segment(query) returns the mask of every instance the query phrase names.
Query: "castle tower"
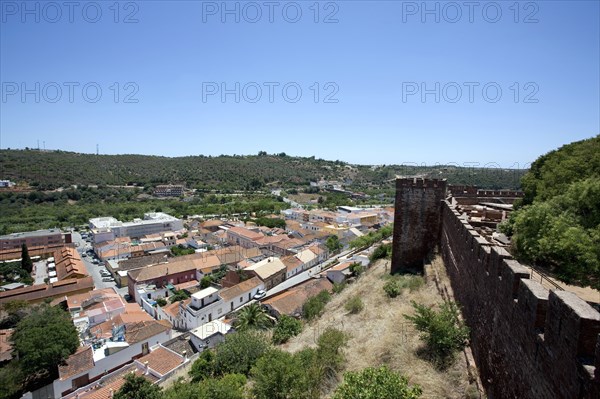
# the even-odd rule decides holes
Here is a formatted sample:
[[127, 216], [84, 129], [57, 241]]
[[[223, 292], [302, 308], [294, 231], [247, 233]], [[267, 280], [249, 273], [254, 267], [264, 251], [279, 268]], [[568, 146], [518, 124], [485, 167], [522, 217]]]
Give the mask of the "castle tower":
[[439, 242], [441, 228], [441, 202], [445, 199], [447, 184], [446, 180], [416, 178], [396, 179], [396, 196], [393, 240], [392, 273], [404, 271], [411, 269], [422, 269], [423, 261]]

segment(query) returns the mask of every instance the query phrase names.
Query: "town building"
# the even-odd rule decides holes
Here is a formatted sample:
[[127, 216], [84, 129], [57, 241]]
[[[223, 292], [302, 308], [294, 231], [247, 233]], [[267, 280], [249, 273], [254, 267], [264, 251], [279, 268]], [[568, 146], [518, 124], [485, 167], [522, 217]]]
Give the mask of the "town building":
[[258, 291], [265, 289], [265, 284], [258, 278], [254, 277], [229, 288], [220, 289], [213, 287], [209, 287], [195, 293], [187, 300], [156, 309], [157, 314], [157, 318], [161, 320], [165, 319], [172, 323], [175, 328], [186, 331], [192, 330], [218, 319], [225, 317], [226, 315], [251, 301]]
[[160, 197], [180, 197], [184, 195], [184, 185], [157, 185], [154, 191], [154, 195]]
[[71, 233], [63, 234], [60, 229], [48, 229], [29, 232], [14, 233], [8, 235], [0, 236], [0, 251], [11, 250], [20, 250], [24, 243], [28, 248], [35, 247], [48, 247], [64, 245], [66, 243], [71, 243]]
[[258, 277], [264, 284], [266, 290], [268, 290], [281, 283], [286, 280], [287, 267], [281, 260], [280, 258], [274, 257], [269, 257], [244, 269], [244, 272], [249, 275]]
[[107, 228], [111, 230], [115, 237], [125, 237], [140, 238], [149, 235], [166, 231], [178, 231], [183, 230], [183, 224], [181, 220], [161, 212], [145, 213], [143, 219], [135, 219], [130, 222], [122, 222], [112, 217], [103, 217], [90, 219], [89, 223], [91, 231], [102, 231], [104, 235]]
[[88, 276], [83, 278], [70, 278], [52, 283], [35, 285], [8, 291], [0, 292], [0, 304], [16, 300], [21, 300], [26, 301], [32, 304], [39, 303], [49, 300], [59, 301], [60, 300], [64, 301], [66, 296], [90, 291], [94, 289], [94, 283], [92, 277]]

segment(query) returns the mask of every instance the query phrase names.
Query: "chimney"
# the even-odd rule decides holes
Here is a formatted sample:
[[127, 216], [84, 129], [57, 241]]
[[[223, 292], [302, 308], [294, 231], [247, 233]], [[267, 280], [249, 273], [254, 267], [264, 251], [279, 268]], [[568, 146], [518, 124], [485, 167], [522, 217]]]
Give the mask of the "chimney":
[[114, 396], [114, 392], [112, 388], [111, 388], [109, 392], [110, 392], [109, 397], [110, 398], [112, 399]]
[[145, 361], [144, 364], [145, 370], [145, 374], [148, 374], [149, 372], [148, 361]]

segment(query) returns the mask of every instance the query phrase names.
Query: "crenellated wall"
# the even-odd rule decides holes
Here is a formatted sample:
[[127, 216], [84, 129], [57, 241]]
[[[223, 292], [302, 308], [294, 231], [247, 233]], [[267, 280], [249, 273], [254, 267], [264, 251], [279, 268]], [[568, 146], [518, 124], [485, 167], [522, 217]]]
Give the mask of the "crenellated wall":
[[564, 291], [549, 291], [538, 283], [529, 279], [529, 270], [511, 257], [503, 248], [492, 246], [473, 229], [447, 201], [441, 201], [442, 224], [440, 248], [456, 299], [462, 307], [464, 316], [471, 330], [471, 345], [481, 378], [490, 399], [517, 398], [571, 398], [600, 399], [600, 313], [574, 294]]

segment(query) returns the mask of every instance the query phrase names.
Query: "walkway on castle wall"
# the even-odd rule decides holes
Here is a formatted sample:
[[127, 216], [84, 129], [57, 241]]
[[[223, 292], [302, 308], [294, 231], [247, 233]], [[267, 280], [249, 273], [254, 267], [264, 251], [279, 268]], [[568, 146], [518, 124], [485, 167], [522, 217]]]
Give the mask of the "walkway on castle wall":
[[[546, 274], [542, 275], [534, 269], [528, 266], [531, 272], [530, 280], [538, 282], [547, 289], [556, 289], [556, 286], [551, 283], [553, 283], [557, 285], [566, 291], [574, 293], [582, 299], [587, 302], [591, 302], [600, 304], [600, 291], [594, 289], [590, 287], [583, 287], [570, 285], [553, 278]], [[550, 283], [547, 279], [553, 281]]]

